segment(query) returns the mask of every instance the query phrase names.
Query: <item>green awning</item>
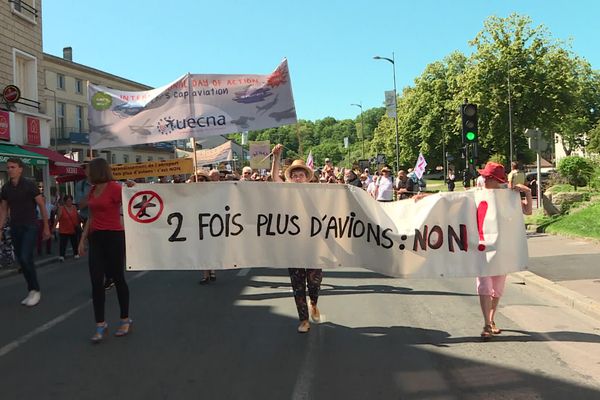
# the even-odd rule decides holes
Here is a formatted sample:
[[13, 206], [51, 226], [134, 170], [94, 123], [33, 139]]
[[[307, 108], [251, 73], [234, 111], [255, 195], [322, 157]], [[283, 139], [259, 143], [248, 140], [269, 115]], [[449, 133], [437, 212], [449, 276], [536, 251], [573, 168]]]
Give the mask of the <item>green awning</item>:
[[36, 153], [31, 152], [21, 148], [21, 147], [15, 145], [5, 144], [0, 144], [0, 162], [5, 163], [9, 158], [16, 157], [20, 158], [24, 164], [28, 165], [37, 166], [43, 166], [48, 165], [48, 158]]

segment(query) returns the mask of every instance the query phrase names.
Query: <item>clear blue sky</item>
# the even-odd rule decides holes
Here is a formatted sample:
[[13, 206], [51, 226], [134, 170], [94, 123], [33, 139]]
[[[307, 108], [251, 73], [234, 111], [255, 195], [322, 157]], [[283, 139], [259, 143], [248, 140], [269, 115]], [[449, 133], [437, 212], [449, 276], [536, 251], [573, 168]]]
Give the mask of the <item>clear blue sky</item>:
[[427, 64], [441, 59], [455, 50], [470, 53], [468, 42], [482, 29], [484, 20], [491, 15], [505, 17], [514, 12], [531, 16], [535, 25], [544, 24], [555, 39], [571, 39], [574, 52], [589, 61], [595, 69], [600, 68], [600, 52], [597, 17], [600, 13], [600, 2], [593, 0], [564, 1], [560, 0], [470, 0], [372, 1], [332, 0], [273, 1], [123, 0], [84, 1], [74, 0], [45, 0], [43, 4], [44, 52], [62, 57], [62, 47], [73, 47], [73, 61], [152, 86], [161, 86], [187, 73], [234, 73], [269, 74], [284, 57], [288, 58], [298, 118], [314, 120], [329, 116], [339, 119], [356, 117], [361, 110], [349, 104], [362, 102], [364, 110], [383, 105], [384, 91], [393, 89], [392, 64], [382, 60], [372, 60], [374, 55], [389, 57], [395, 52], [397, 85], [399, 91], [421, 74]]

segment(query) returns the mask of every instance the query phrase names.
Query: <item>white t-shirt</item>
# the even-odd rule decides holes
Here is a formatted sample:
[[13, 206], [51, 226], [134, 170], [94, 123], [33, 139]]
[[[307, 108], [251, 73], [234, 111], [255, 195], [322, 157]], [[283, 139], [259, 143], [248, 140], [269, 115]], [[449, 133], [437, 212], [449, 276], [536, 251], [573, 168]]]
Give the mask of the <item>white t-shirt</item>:
[[377, 194], [376, 200], [381, 201], [391, 201], [393, 198], [393, 184], [391, 179], [384, 176], [381, 176], [377, 184], [378, 189]]
[[374, 181], [372, 181], [367, 185], [367, 189], [366, 190], [369, 195], [373, 197], [374, 197], [375, 192], [376, 188], [376, 185]]

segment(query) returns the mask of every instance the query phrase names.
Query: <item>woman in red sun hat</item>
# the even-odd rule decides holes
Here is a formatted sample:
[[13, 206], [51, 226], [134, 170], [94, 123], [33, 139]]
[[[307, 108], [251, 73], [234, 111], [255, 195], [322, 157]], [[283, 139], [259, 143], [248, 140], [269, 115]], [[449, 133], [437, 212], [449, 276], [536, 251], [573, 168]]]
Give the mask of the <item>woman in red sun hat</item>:
[[[490, 339], [493, 335], [500, 334], [501, 330], [495, 326], [494, 318], [500, 299], [503, 293], [506, 279], [506, 275], [477, 277], [477, 290], [480, 300], [480, 304], [484, 319], [484, 326], [480, 336], [485, 340]], [[492, 162], [488, 162], [483, 169], [478, 171], [485, 181], [485, 189], [502, 189], [506, 187], [507, 179], [504, 166], [500, 164]], [[521, 201], [522, 210], [524, 214], [529, 215], [532, 213], [532, 201], [531, 190], [523, 184], [517, 184], [511, 189], [523, 193], [524, 197]]]

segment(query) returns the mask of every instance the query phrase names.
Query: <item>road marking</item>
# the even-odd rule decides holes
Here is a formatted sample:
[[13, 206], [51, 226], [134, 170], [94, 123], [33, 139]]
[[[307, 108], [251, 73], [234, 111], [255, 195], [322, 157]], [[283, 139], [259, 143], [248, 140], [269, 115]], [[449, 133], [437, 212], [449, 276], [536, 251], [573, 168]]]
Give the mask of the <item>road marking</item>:
[[245, 269], [241, 269], [238, 273], [237, 276], [240, 277], [246, 276], [250, 271], [250, 268], [243, 268]]
[[[0, 348], [0, 357], [2, 357], [14, 350], [20, 346], [26, 343], [34, 337], [50, 329], [64, 321], [72, 315], [90, 304], [93, 301], [90, 299], [53, 319], [50, 321], [38, 327], [26, 334], [15, 340]], [[133, 276], [128, 282], [131, 282], [145, 275], [149, 271], [143, 271]]]
[[32, 338], [50, 329], [66, 319], [83, 308], [91, 303], [91, 300], [89, 300], [84, 303], [74, 308], [63, 314], [44, 324], [14, 341], [0, 348], [0, 357], [4, 356], [13, 350], [29, 341]]
[[305, 400], [311, 398], [312, 383], [314, 379], [315, 371], [315, 355], [319, 330], [313, 330], [312, 328], [309, 332], [301, 335], [305, 336], [309, 343], [308, 344], [303, 363], [299, 371], [298, 377], [295, 383], [292, 394], [292, 400]]

